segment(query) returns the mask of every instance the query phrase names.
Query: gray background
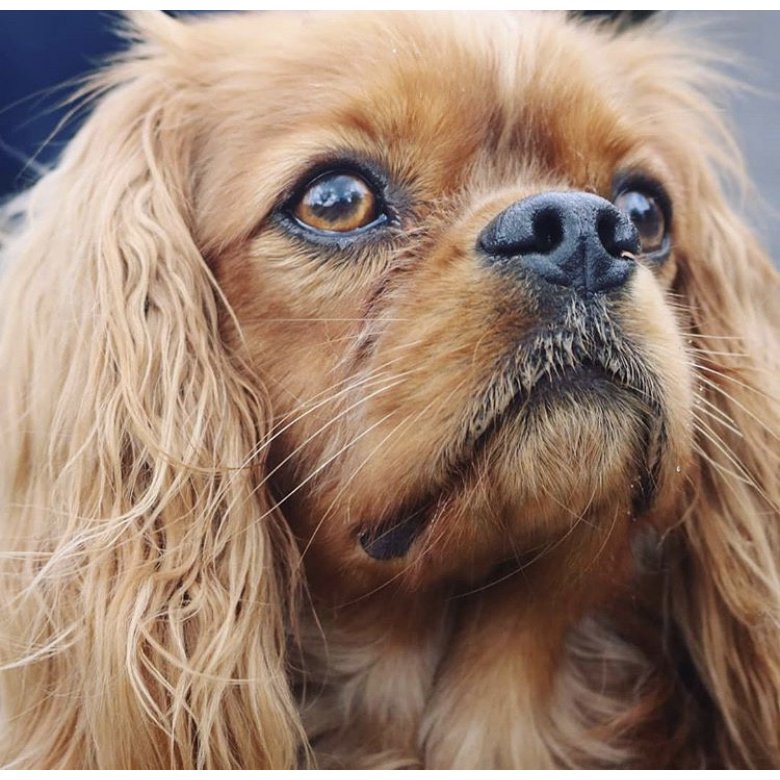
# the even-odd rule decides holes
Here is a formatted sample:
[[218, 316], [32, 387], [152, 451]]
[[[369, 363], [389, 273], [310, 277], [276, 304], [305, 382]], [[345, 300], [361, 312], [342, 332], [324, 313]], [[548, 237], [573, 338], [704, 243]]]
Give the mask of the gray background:
[[780, 266], [780, 144], [780, 12], [750, 12], [685, 12], [670, 12], [671, 24], [688, 26], [694, 25], [702, 37], [738, 54], [741, 61], [736, 73], [740, 80], [758, 90], [746, 91], [733, 97], [728, 107], [734, 131], [745, 153], [748, 170], [757, 188], [758, 196], [748, 199], [742, 207], [743, 213], [752, 222], [775, 261]]

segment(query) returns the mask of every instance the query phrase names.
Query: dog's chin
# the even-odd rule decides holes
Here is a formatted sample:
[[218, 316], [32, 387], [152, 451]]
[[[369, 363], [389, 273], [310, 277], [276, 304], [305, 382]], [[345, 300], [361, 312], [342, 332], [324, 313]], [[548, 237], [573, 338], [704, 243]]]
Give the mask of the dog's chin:
[[[654, 500], [654, 474], [663, 455], [663, 441], [658, 432], [659, 422], [642, 399], [600, 366], [587, 363], [542, 377], [530, 393], [515, 398], [486, 428], [452, 470], [450, 482], [401, 507], [380, 522], [363, 525], [357, 540], [368, 559], [387, 566], [415, 586], [447, 579], [473, 581], [485, 576], [496, 566], [554, 542], [580, 519], [600, 516], [608, 506], [609, 513], [636, 516], [649, 508]], [[401, 563], [403, 574], [398, 573], [392, 563]]]

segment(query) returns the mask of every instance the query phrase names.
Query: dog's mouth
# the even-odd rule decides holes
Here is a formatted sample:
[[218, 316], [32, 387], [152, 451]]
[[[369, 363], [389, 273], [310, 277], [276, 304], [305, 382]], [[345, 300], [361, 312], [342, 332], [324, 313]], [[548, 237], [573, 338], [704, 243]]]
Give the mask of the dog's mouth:
[[633, 398], [636, 408], [642, 408], [644, 439], [639, 446], [640, 475], [633, 488], [632, 507], [636, 516], [648, 510], [653, 502], [657, 473], [665, 436], [663, 411], [656, 380], [637, 351], [613, 328], [604, 326], [607, 320], [601, 319], [596, 327], [541, 332], [524, 340], [516, 352], [499, 366], [485, 392], [476, 399], [456, 444], [447, 455], [444, 484], [418, 500], [407, 503], [387, 520], [361, 528], [358, 539], [364, 551], [374, 560], [387, 561], [405, 556], [433, 522], [447, 497], [458, 490], [458, 485], [466, 482], [480, 456], [509, 421], [522, 420], [521, 430], [533, 430], [536, 414], [562, 404], [594, 403], [604, 409], [618, 404], [620, 398]]
[[575, 311], [560, 327], [545, 327], [523, 339], [518, 348], [498, 365], [486, 390], [475, 402], [462, 430], [459, 450], [469, 451], [479, 447], [507, 418], [562, 399], [596, 395], [606, 405], [614, 401], [619, 394], [628, 392], [646, 403], [654, 404], [659, 395], [656, 382], [644, 359], [604, 312], [595, 313], [589, 309]]

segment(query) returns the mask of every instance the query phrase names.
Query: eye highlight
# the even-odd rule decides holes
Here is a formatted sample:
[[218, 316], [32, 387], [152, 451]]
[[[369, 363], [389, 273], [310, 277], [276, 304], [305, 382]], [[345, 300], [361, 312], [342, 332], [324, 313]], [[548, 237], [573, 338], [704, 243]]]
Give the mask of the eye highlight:
[[354, 173], [341, 171], [324, 173], [309, 184], [298, 199], [292, 205], [290, 212], [300, 225], [320, 233], [345, 235], [378, 224], [385, 219], [380, 207], [380, 199], [371, 186], [360, 176]]
[[617, 190], [613, 201], [614, 205], [629, 217], [639, 233], [641, 253], [654, 259], [664, 259], [670, 248], [669, 230], [670, 230], [671, 215], [668, 198], [662, 187], [654, 182], [637, 177], [625, 180]]
[[639, 233], [641, 246], [643, 254], [652, 254], [662, 249], [666, 233], [665, 219], [662, 210], [653, 197], [638, 191], [628, 191], [620, 194], [615, 200], [615, 206], [628, 215]]

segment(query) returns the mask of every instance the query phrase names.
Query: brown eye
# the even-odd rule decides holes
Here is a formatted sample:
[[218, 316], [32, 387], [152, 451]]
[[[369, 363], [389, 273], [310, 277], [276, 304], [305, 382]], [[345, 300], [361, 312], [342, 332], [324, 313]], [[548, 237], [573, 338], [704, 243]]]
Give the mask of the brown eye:
[[331, 173], [321, 176], [309, 185], [292, 210], [294, 217], [306, 227], [319, 231], [331, 233], [349, 233], [371, 225], [381, 216], [377, 197], [367, 183], [359, 176], [347, 173]]
[[628, 190], [620, 193], [614, 200], [614, 205], [629, 216], [639, 234], [642, 253], [648, 255], [665, 250], [667, 245], [667, 227], [665, 213], [657, 198], [651, 194], [636, 190]]

